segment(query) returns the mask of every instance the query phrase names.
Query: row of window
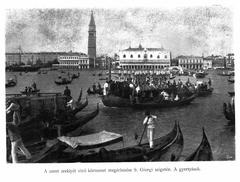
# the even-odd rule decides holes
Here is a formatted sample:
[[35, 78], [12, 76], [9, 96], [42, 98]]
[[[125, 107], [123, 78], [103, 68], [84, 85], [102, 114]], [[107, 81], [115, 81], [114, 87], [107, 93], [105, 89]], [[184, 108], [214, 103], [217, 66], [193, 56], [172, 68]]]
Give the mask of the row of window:
[[188, 69], [199, 69], [203, 67], [202, 65], [179, 65], [182, 67]]
[[80, 56], [60, 56], [59, 59], [66, 59], [77, 60], [81, 58]]
[[66, 61], [62, 62], [64, 61], [61, 61], [60, 64], [68, 64], [73, 65], [84, 64], [88, 64], [88, 60], [79, 60], [78, 62]]
[[132, 69], [136, 70], [145, 69], [161, 69], [167, 67], [169, 67], [169, 65], [123, 65], [125, 66], [120, 66], [124, 69]]
[[181, 60], [180, 58], [179, 63], [201, 63], [204, 61], [201, 59], [189, 59], [191, 60], [185, 59]]
[[76, 66], [68, 65], [61, 65], [60, 67], [64, 68], [77, 69], [87, 69], [90, 67], [87, 65]]
[[[142, 57], [146, 59], [148, 56], [147, 54], [143, 54], [145, 55]], [[137, 58], [141, 58], [141, 56], [142, 55], [138, 54]], [[166, 55], [163, 57], [166, 59], [169, 57]], [[149, 57], [152, 58], [153, 58], [153, 56], [151, 53]], [[130, 57], [131, 58], [135, 57], [131, 54]], [[126, 58], [126, 56], [124, 53], [123, 58]], [[158, 60], [160, 57], [160, 55], [158, 55], [157, 58]]]

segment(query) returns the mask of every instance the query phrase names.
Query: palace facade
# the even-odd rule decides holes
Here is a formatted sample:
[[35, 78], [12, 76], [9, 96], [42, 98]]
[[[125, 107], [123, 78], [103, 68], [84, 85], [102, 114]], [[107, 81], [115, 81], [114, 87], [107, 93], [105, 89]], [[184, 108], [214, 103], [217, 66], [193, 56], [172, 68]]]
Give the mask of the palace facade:
[[171, 52], [166, 50], [162, 48], [145, 48], [140, 45], [138, 46], [140, 47], [134, 48], [129, 47], [128, 49], [123, 50], [119, 52], [119, 65], [122, 69], [127, 70], [160, 70], [166, 67], [170, 67], [171, 56]]
[[203, 57], [195, 56], [179, 56], [177, 57], [178, 61], [178, 65], [182, 67], [182, 68], [189, 69], [203, 69]]
[[89, 59], [87, 55], [83, 53], [72, 52], [68, 52], [70, 53], [67, 53], [59, 55], [58, 60], [59, 64], [55, 64], [52, 66], [65, 69], [89, 69]]

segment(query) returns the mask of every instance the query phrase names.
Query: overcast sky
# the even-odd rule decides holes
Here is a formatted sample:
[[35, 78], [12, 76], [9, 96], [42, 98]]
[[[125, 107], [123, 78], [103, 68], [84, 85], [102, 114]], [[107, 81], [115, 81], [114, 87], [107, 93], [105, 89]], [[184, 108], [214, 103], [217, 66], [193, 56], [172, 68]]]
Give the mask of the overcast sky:
[[[230, 9], [219, 6], [213, 6], [209, 7], [198, 7], [163, 9], [93, 9], [95, 19], [97, 34], [97, 54], [107, 54], [112, 55], [120, 50], [130, 47], [136, 47], [141, 43], [143, 47], [162, 47], [172, 52], [173, 56], [184, 55], [192, 55], [201, 56], [203, 52], [205, 56], [213, 54], [217, 54], [224, 55], [229, 52], [232, 52], [233, 15]], [[90, 19], [91, 9], [11, 9], [6, 11], [6, 52], [16, 52], [20, 44], [24, 52], [55, 51], [74, 51], [87, 53], [88, 26]]]

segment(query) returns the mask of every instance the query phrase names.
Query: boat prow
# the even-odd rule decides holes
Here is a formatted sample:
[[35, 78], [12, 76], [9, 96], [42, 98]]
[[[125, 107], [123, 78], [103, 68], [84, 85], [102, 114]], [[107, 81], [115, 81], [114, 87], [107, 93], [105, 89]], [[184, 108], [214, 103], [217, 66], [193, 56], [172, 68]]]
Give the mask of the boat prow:
[[204, 128], [202, 130], [203, 134], [201, 143], [200, 144], [196, 150], [189, 156], [184, 160], [186, 161], [211, 161], [213, 160], [213, 156], [211, 147], [206, 135]]

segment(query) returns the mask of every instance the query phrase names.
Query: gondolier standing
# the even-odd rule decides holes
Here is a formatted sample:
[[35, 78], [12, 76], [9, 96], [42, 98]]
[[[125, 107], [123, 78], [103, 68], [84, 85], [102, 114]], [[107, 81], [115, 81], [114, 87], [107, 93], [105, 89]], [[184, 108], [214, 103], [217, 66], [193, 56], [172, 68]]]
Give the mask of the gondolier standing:
[[10, 139], [11, 143], [11, 151], [12, 161], [13, 163], [17, 163], [18, 162], [17, 155], [17, 150], [20, 149], [22, 153], [26, 156], [27, 160], [31, 158], [31, 154], [30, 153], [26, 148], [23, 143], [19, 130], [18, 125], [19, 125], [21, 121], [20, 112], [20, 108], [19, 103], [18, 105], [16, 101], [9, 101], [8, 104], [10, 104], [6, 110], [7, 113], [13, 112], [13, 118], [12, 122], [7, 122], [7, 127], [8, 135]]
[[149, 110], [148, 109], [145, 113], [145, 117], [146, 116], [143, 122], [143, 124], [146, 128], [147, 126], [147, 135], [149, 142], [150, 149], [151, 148], [155, 147], [154, 146], [154, 138], [155, 128], [155, 124], [157, 116], [151, 115]]
[[72, 99], [71, 94], [71, 90], [67, 87], [69, 86], [66, 86], [64, 92], [64, 94], [67, 98], [67, 102], [68, 102]]

